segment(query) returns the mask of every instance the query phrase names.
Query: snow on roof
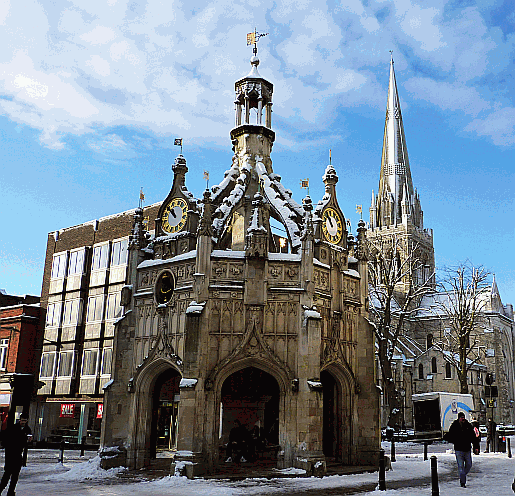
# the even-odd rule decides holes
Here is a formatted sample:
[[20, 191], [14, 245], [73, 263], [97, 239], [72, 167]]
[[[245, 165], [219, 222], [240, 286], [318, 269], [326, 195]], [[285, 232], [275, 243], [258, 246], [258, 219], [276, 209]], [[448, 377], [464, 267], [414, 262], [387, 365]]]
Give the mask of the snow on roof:
[[231, 258], [244, 259], [245, 257], [245, 251], [227, 250], [213, 250], [211, 254], [212, 257], [217, 258]]
[[353, 269], [348, 269], [343, 271], [344, 273], [353, 277], [361, 278], [359, 277], [361, 277], [358, 271], [357, 271]]
[[147, 260], [142, 262], [138, 265], [138, 269], [149, 267], [157, 266], [170, 263], [188, 259], [195, 258], [196, 256], [196, 250], [192, 250], [188, 252], [183, 254], [181, 254], [176, 256], [168, 259], [163, 259]]
[[268, 256], [269, 260], [276, 261], [296, 261], [300, 262], [301, 260], [301, 256], [300, 254], [290, 253], [269, 253]]

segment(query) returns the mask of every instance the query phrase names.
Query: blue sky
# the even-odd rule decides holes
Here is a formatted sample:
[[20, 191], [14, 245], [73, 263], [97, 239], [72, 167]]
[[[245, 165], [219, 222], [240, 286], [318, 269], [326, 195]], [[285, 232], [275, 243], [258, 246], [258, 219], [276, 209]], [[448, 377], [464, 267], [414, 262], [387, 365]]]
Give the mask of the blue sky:
[[186, 186], [198, 197], [203, 191], [202, 171], [210, 170], [212, 184], [218, 183], [231, 164], [230, 130], [234, 122], [234, 81], [248, 73], [251, 51], [244, 38], [255, 27], [270, 34], [259, 42], [260, 74], [274, 83], [273, 127], [277, 135], [272, 156], [275, 171], [299, 202], [306, 193], [299, 188], [300, 179], [310, 177], [310, 196], [317, 202], [323, 194], [322, 178], [330, 147], [339, 178], [337, 193], [340, 205], [355, 230], [358, 218], [354, 205], [362, 203], [367, 221], [371, 194], [378, 186], [390, 56], [393, 52], [413, 181], [421, 196], [425, 227], [433, 228], [437, 266], [450, 266], [466, 259], [495, 273], [503, 302], [515, 303], [514, 232], [515, 85], [513, 80], [515, 53], [515, 12], [510, 1], [321, 1], [236, 1], [196, 2], [119, 0], [53, 1], [8, 0], [0, 3], [0, 150], [1, 156], [0, 287], [14, 294], [39, 294], [48, 232], [135, 207], [142, 186], [149, 204], [165, 198], [172, 182], [171, 166], [178, 151], [173, 138], [182, 137], [189, 170]]

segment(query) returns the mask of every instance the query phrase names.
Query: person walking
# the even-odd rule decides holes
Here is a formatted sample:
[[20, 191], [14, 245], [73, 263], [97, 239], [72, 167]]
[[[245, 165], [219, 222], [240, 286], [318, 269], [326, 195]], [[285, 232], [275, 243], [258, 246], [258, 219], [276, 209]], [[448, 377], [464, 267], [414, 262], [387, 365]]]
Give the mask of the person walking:
[[473, 446], [474, 454], [479, 455], [479, 439], [476, 434], [472, 425], [467, 421], [463, 412], [459, 412], [457, 420], [452, 423], [448, 432], [444, 437], [445, 440], [454, 444], [455, 455], [458, 467], [461, 487], [466, 487], [466, 477], [472, 466], [472, 461], [471, 450]]
[[23, 464], [23, 454], [28, 442], [32, 440], [32, 433], [30, 428], [27, 424], [28, 419], [26, 415], [22, 414], [18, 422], [8, 427], [2, 433], [1, 437], [2, 445], [5, 449], [5, 464], [4, 473], [0, 482], [0, 495], [10, 481], [7, 496], [15, 496], [15, 489], [17, 484], [20, 471]]
[[487, 433], [486, 442], [486, 452], [487, 454], [490, 450], [490, 445], [493, 451], [495, 451], [495, 442], [496, 430], [497, 424], [491, 419], [493, 418], [488, 418], [488, 420], [486, 424]]

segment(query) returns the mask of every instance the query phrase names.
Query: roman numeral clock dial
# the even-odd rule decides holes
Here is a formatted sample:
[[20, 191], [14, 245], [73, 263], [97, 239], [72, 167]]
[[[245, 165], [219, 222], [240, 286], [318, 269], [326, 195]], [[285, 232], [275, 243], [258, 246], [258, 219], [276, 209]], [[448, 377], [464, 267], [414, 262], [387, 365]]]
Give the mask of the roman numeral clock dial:
[[343, 233], [343, 227], [342, 220], [340, 216], [337, 211], [332, 208], [327, 208], [324, 212], [322, 218], [322, 229], [324, 236], [329, 243], [337, 244], [341, 241]]
[[162, 230], [170, 234], [181, 231], [184, 227], [186, 223], [188, 212], [187, 202], [182, 198], [174, 198], [168, 203], [163, 212], [162, 217]]

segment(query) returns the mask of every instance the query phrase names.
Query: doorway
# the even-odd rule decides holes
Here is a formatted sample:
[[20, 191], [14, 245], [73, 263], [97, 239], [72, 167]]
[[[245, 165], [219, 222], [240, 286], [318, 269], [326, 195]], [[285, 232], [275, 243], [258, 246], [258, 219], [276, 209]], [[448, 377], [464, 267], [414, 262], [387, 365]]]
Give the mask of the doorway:
[[326, 370], [321, 373], [321, 380], [323, 387], [323, 452], [326, 457], [334, 459], [336, 461], [342, 461], [342, 428], [341, 401], [341, 393], [337, 382], [333, 375]]

